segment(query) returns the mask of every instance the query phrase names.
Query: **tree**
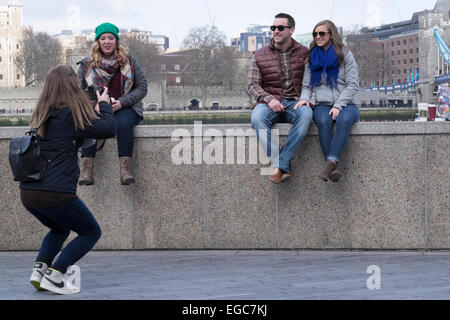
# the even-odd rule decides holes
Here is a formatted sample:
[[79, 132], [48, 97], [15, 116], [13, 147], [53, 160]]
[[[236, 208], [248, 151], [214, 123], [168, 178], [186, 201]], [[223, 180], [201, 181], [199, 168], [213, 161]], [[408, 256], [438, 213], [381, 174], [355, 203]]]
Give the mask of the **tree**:
[[346, 40], [348, 49], [352, 52], [358, 65], [360, 82], [368, 87], [373, 80], [374, 85], [382, 85], [383, 81], [386, 84], [391, 84], [393, 79], [392, 74], [392, 69], [390, 63], [390, 56], [385, 43], [370, 35], [367, 28], [354, 27], [350, 32], [346, 33]]
[[49, 34], [42, 32], [34, 33], [32, 28], [26, 28], [23, 32], [23, 39], [21, 43], [21, 50], [14, 60], [16, 65], [25, 77], [26, 86], [35, 85], [33, 84], [44, 82], [49, 71], [53, 68], [63, 63], [63, 56], [61, 44], [57, 40], [52, 38]]
[[215, 86], [224, 86], [231, 89], [233, 85], [233, 80], [238, 68], [238, 65], [234, 53], [234, 49], [226, 46], [226, 38], [223, 32], [214, 26], [204, 26], [191, 29], [183, 43], [184, 47], [189, 50], [187, 56], [189, 63], [188, 69], [192, 75], [194, 83], [201, 88], [203, 105], [205, 106], [208, 95], [208, 87]]
[[121, 36], [121, 41], [127, 45], [130, 55], [136, 59], [142, 67], [146, 76], [149, 82], [150, 81], [156, 82], [160, 84], [162, 95], [162, 109], [164, 109], [166, 104], [165, 100], [166, 82], [165, 74], [161, 69], [161, 65], [160, 60], [161, 50], [156, 44], [149, 42], [144, 42], [137, 39], [133, 37], [124, 35], [125, 36]]

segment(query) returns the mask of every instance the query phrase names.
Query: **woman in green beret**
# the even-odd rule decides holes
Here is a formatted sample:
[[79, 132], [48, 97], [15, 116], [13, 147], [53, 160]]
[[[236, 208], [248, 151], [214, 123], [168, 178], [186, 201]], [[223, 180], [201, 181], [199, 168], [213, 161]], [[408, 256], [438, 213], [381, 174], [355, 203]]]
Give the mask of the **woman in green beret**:
[[[146, 96], [148, 88], [147, 81], [142, 68], [136, 60], [128, 54], [127, 47], [120, 42], [119, 29], [111, 23], [103, 23], [95, 29], [95, 41], [92, 47], [90, 56], [83, 59], [79, 63], [78, 77], [84, 91], [95, 90], [108, 87], [112, 102], [112, 106], [117, 123], [117, 140], [120, 169], [120, 180], [122, 184], [127, 185], [136, 181], [131, 171], [134, 142], [134, 128], [143, 118], [142, 99]], [[97, 149], [96, 145], [82, 149], [82, 159], [80, 185], [94, 185], [94, 160]]]

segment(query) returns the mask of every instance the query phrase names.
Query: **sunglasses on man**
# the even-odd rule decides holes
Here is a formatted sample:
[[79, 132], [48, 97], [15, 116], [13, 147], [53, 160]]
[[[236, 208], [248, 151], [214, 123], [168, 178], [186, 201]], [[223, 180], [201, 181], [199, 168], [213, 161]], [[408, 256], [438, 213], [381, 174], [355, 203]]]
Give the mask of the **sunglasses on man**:
[[271, 27], [270, 25], [270, 30], [273, 31], [275, 31], [277, 28], [280, 32], [284, 31], [285, 28], [288, 28], [289, 29], [293, 27], [280, 25], [278, 26], [272, 25]]
[[318, 34], [320, 37], [324, 37], [328, 32], [329, 34], [329, 31], [321, 31], [319, 32], [313, 32], [313, 37], [316, 38]]

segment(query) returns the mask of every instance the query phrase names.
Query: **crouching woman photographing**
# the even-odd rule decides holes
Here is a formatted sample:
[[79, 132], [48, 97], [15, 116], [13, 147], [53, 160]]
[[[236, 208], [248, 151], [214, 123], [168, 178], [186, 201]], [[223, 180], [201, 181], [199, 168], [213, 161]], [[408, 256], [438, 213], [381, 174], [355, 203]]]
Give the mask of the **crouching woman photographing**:
[[[98, 103], [94, 110], [86, 94], [82, 91], [74, 70], [69, 66], [57, 66], [47, 75], [44, 87], [32, 116], [30, 125], [38, 129], [38, 139], [41, 150], [41, 156], [46, 160], [56, 158], [48, 164], [41, 179], [37, 181], [20, 183], [20, 192], [22, 203], [29, 212], [50, 230], [44, 238], [38, 255], [35, 261], [30, 281], [37, 290], [45, 289], [62, 294], [70, 294], [80, 292], [68, 285], [66, 272], [68, 267], [74, 264], [93, 248], [101, 236], [101, 230], [93, 215], [76, 193], [77, 183], [80, 174], [77, 151], [82, 144], [84, 138], [110, 138], [116, 135], [116, 121], [113, 114], [107, 87], [101, 96], [97, 91]], [[55, 261], [55, 259], [72, 230], [79, 235], [68, 243]]]

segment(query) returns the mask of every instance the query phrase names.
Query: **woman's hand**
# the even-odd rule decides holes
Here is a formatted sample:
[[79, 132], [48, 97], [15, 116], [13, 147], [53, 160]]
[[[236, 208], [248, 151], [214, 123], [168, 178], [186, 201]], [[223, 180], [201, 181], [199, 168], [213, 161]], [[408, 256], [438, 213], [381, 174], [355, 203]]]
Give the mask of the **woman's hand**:
[[306, 100], [301, 100], [294, 106], [294, 110], [296, 110], [302, 106], [306, 104], [307, 106], [311, 108], [311, 107], [310, 103]]
[[103, 102], [107, 102], [109, 105], [111, 102], [108, 92], [108, 88], [106, 87], [105, 86], [103, 92], [100, 96], [98, 89], [96, 92], [97, 96], [97, 99], [98, 103]]
[[336, 108], [335, 109], [334, 107], [330, 110], [329, 115], [331, 115], [333, 120], [336, 120], [340, 112], [340, 109]]
[[120, 101], [118, 100], [114, 100], [112, 103], [112, 108], [113, 112], [120, 111], [118, 110], [122, 109], [122, 106]]

